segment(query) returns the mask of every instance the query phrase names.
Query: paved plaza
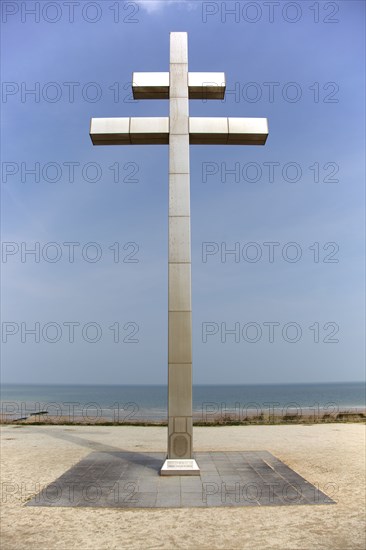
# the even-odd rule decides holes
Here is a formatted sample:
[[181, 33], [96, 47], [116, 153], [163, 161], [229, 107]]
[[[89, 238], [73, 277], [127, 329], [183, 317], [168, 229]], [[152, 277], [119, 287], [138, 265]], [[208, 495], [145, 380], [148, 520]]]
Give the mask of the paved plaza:
[[159, 472], [166, 455], [162, 453], [150, 452], [143, 453], [131, 452], [93, 452], [89, 454], [34, 497], [27, 505], [36, 506], [146, 508], [250, 506], [272, 506], [334, 504], [333, 500], [328, 497], [277, 458], [267, 451], [252, 451], [234, 452], [199, 452], [194, 455], [200, 468], [200, 476], [184, 476], [162, 477]]

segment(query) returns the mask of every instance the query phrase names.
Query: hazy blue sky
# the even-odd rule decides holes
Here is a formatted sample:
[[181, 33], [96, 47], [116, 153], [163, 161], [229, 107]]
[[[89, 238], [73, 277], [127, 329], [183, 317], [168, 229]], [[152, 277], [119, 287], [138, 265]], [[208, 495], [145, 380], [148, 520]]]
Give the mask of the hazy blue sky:
[[[191, 196], [194, 383], [253, 383], [362, 380], [364, 376], [363, 262], [364, 258], [364, 1], [311, 2], [205, 2], [104, 2], [26, 2], [27, 12], [23, 2], [2, 2], [2, 109], [3, 113], [2, 198], [2, 262], [3, 284], [2, 317], [2, 382], [67, 383], [165, 383], [167, 378], [167, 248], [168, 146], [93, 147], [88, 134], [91, 116], [168, 116], [168, 101], [133, 101], [129, 95], [132, 71], [169, 71], [169, 31], [188, 31], [190, 71], [225, 71], [228, 94], [225, 101], [190, 101], [191, 116], [231, 116], [268, 117], [270, 134], [265, 147], [191, 146]], [[40, 255], [24, 254], [33, 247]], [[237, 255], [224, 253], [236, 247]], [[236, 334], [224, 333], [235, 328]]]

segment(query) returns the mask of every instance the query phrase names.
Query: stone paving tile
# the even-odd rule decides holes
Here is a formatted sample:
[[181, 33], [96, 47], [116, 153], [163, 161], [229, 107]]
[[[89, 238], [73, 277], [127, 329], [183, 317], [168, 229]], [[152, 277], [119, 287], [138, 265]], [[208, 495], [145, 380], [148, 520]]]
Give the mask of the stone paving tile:
[[134, 508], [207, 507], [248, 506], [276, 506], [334, 504], [333, 500], [319, 490], [267, 451], [243, 452], [196, 452], [195, 457], [200, 467], [200, 476], [160, 476], [159, 472], [165, 458], [165, 453], [107, 452], [94, 452], [90, 454], [48, 486], [26, 504], [30, 506], [40, 506]]
[[197, 487], [201, 489], [202, 485], [202, 480], [197, 476], [191, 476], [193, 477], [187, 476], [182, 476], [180, 480], [181, 484], [181, 489], [183, 490], [189, 487]]
[[156, 501], [156, 507], [181, 507], [181, 499], [180, 494], [170, 495], [163, 495], [158, 493]]

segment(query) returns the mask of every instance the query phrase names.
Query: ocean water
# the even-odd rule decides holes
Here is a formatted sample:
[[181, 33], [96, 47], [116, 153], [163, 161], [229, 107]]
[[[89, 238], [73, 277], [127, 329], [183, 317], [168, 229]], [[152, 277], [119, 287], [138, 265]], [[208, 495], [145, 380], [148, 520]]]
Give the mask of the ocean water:
[[[71, 421], [76, 418], [83, 417], [92, 421], [98, 418], [104, 418], [116, 421], [131, 420], [162, 420], [167, 418], [167, 386], [162, 385], [27, 385], [5, 384], [1, 387], [0, 397], [1, 413], [12, 419], [26, 417], [34, 413], [45, 411], [54, 416], [65, 416]], [[257, 385], [197, 385], [193, 387], [193, 413], [195, 418], [204, 420], [229, 414], [236, 419], [241, 419], [250, 414], [267, 414], [273, 412], [277, 414], [314, 414], [335, 413], [345, 410], [363, 411], [366, 407], [365, 384], [361, 382], [343, 383]]]

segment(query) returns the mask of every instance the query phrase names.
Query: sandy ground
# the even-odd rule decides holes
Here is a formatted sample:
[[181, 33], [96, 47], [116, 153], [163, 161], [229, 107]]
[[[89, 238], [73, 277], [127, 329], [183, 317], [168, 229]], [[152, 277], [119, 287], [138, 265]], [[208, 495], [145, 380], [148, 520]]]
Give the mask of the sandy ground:
[[328, 424], [324, 425], [197, 427], [194, 431], [196, 450], [268, 450], [301, 475], [332, 497], [338, 504], [331, 505], [192, 509], [128, 510], [122, 509], [25, 507], [24, 503], [41, 488], [53, 481], [87, 454], [95, 450], [121, 450], [162, 451], [166, 450], [166, 427], [40, 426], [2, 426], [1, 472], [2, 484], [1, 538], [3, 550], [14, 549], [61, 550], [82, 549], [187, 549], [314, 550], [318, 549], [337, 550], [366, 549], [364, 526], [365, 500], [365, 426], [358, 424]]

